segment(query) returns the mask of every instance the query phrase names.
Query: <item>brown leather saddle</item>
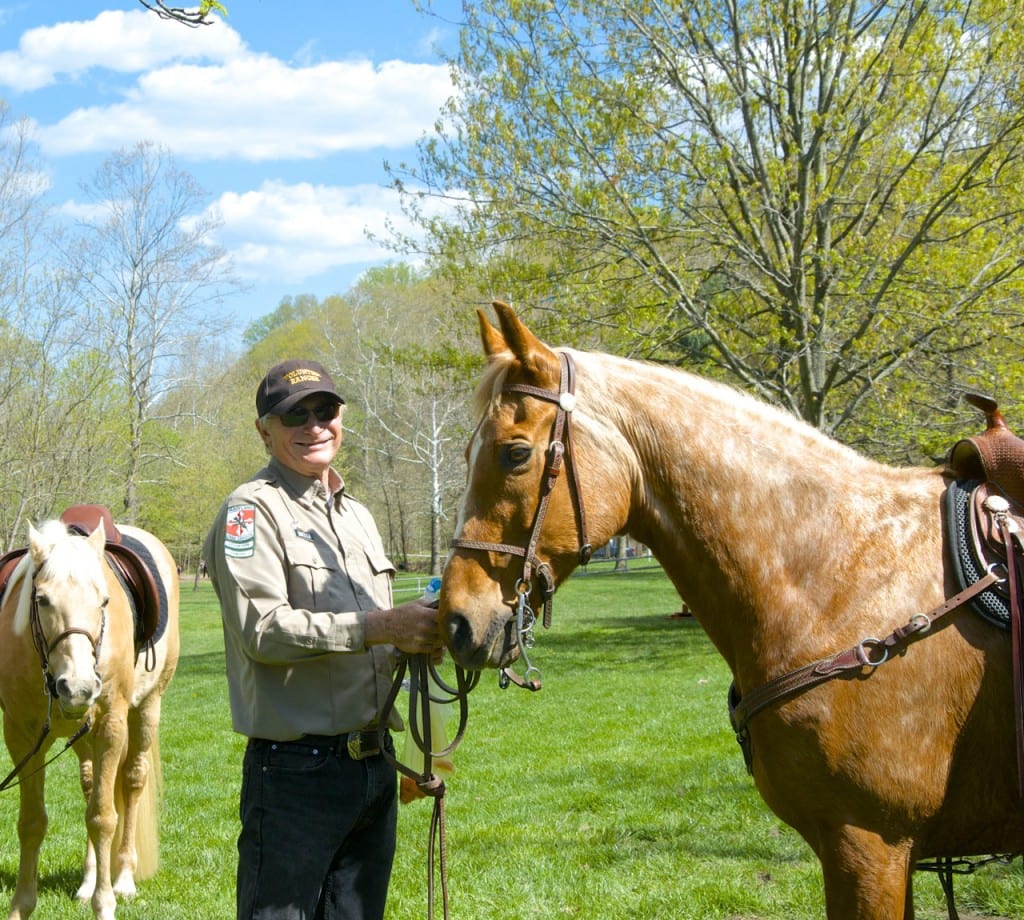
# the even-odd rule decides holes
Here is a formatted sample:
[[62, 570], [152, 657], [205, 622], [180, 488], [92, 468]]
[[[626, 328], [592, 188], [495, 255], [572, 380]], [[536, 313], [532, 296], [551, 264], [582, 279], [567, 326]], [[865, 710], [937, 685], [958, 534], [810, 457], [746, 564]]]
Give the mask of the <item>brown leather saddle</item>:
[[1024, 795], [1024, 441], [1009, 430], [994, 400], [977, 394], [967, 394], [966, 400], [986, 414], [986, 430], [980, 435], [957, 442], [950, 452], [946, 472], [951, 478], [946, 494], [946, 521], [949, 553], [961, 588], [977, 583], [990, 572], [1002, 577], [971, 601], [976, 612], [1009, 631], [1012, 659], [1014, 711], [1019, 791]]
[[[950, 452], [946, 468], [950, 479], [945, 498], [947, 541], [959, 587], [964, 588], [976, 582], [995, 566], [1005, 571], [1013, 554], [1016, 569], [1024, 569], [1024, 447], [1024, 441], [1009, 429], [994, 400], [978, 394], [967, 394], [964, 399], [985, 413], [987, 426], [983, 434], [958, 441]], [[1010, 583], [1006, 580], [977, 596], [972, 602], [974, 609], [992, 623], [1006, 629], [1012, 625]]]
[[954, 444], [948, 459], [948, 469], [959, 478], [988, 482], [1020, 508], [1024, 508], [1024, 440], [1014, 434], [1007, 425], [995, 401], [985, 395], [970, 393], [964, 397], [967, 402], [985, 413], [987, 429], [979, 436], [963, 439]]
[[[156, 563], [148, 549], [138, 540], [120, 532], [113, 521], [110, 511], [104, 506], [92, 504], [80, 504], [67, 508], [60, 518], [70, 531], [83, 535], [91, 534], [102, 521], [105, 534], [105, 557], [130, 599], [135, 619], [135, 643], [137, 648], [156, 642], [162, 634], [167, 614], [167, 594]], [[4, 590], [14, 569], [28, 548], [20, 548], [9, 552], [0, 558], [0, 595]]]

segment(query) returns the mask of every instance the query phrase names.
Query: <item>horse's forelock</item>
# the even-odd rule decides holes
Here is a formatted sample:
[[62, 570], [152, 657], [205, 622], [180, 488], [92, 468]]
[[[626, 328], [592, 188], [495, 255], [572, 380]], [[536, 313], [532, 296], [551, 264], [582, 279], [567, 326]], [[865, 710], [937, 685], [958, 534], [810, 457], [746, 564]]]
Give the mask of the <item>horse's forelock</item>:
[[[69, 581], [81, 584], [92, 584], [103, 580], [103, 573], [97, 557], [88, 546], [85, 540], [68, 532], [66, 525], [58, 520], [51, 520], [42, 523], [36, 530], [35, 541], [49, 548], [38, 570], [38, 576], [57, 581]], [[13, 632], [18, 635], [22, 634], [28, 626], [34, 583], [37, 573], [33, 552], [28, 551], [12, 573], [9, 584], [14, 585], [20, 577], [20, 591], [12, 625]]]
[[59, 521], [45, 522], [41, 531], [46, 539], [51, 540], [51, 549], [41, 568], [40, 574], [52, 579], [73, 581], [79, 583], [93, 583], [103, 576], [97, 555], [83, 537], [69, 532], [64, 524]]
[[68, 582], [83, 585], [103, 582], [103, 572], [99, 559], [83, 537], [70, 533], [63, 521], [51, 520], [42, 523], [36, 530], [35, 543], [48, 548], [36, 572], [32, 551], [26, 554], [30, 566], [23, 581], [15, 623], [16, 631], [19, 624], [23, 629], [28, 617], [28, 609], [31, 599], [33, 578], [37, 577], [57, 582]]
[[514, 363], [514, 357], [510, 351], [492, 356], [486, 367], [474, 394], [473, 405], [474, 412], [477, 419], [482, 419], [491, 412], [496, 405], [500, 397], [509, 373]]

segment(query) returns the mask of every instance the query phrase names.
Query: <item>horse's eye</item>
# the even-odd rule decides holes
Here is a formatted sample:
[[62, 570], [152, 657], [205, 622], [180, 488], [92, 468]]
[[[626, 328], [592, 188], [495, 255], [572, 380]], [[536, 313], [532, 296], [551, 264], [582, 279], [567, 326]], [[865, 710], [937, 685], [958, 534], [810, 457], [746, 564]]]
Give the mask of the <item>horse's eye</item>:
[[105, 609], [108, 605], [110, 600], [109, 596], [104, 596], [101, 600], [101, 607]]
[[532, 453], [532, 448], [526, 444], [519, 443], [504, 445], [501, 452], [501, 462], [503, 467], [508, 470], [514, 470], [526, 464], [530, 458]]
[[41, 607], [50, 607], [50, 601], [47, 595], [39, 593], [36, 593], [36, 599], [37, 605]]

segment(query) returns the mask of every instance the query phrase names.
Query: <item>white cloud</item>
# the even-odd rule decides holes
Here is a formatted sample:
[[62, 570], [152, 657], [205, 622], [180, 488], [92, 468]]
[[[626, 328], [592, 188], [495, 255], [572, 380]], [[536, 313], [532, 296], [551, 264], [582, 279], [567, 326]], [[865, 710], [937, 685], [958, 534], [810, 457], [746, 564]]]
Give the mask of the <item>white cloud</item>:
[[151, 13], [106, 11], [89, 21], [65, 22], [24, 32], [16, 51], [0, 52], [0, 84], [25, 92], [66, 80], [83, 80], [88, 71], [139, 75], [133, 84], [107, 83], [105, 94], [117, 93], [113, 102], [76, 108], [52, 124], [37, 124], [36, 137], [44, 154], [55, 157], [108, 151], [150, 139], [186, 159], [241, 159], [252, 162], [276, 159], [311, 159], [341, 151], [407, 146], [428, 130], [453, 89], [446, 66], [393, 60], [377, 64], [365, 59], [294, 65], [247, 49], [238, 34], [221, 21], [197, 30], [170, 28]]
[[141, 72], [171, 61], [205, 59], [219, 61], [227, 60], [242, 52], [243, 44], [237, 33], [219, 21], [198, 30], [169, 28], [155, 16], [142, 10], [134, 11], [104, 11], [91, 20], [66, 22], [29, 29], [21, 37], [17, 50], [0, 52], [0, 85], [19, 91], [36, 90], [69, 78], [73, 79], [92, 69], [129, 73]]
[[413, 230], [400, 213], [398, 197], [393, 190], [372, 185], [336, 187], [306, 183], [290, 184], [266, 181], [259, 189], [241, 194], [225, 192], [213, 206], [224, 221], [216, 239], [230, 254], [240, 276], [263, 282], [299, 282], [339, 267], [394, 258], [394, 254], [367, 238], [367, 231], [386, 238], [386, 224], [390, 222], [409, 232]]
[[323, 63], [307, 67], [293, 67], [267, 55], [247, 55], [220, 66], [178, 65], [147, 72], [125, 95], [125, 101], [113, 105], [77, 109], [52, 126], [40, 126], [36, 132], [43, 152], [53, 156], [109, 150], [145, 139], [159, 143], [185, 158], [223, 159], [238, 158], [249, 161], [313, 159], [341, 151], [407, 147], [428, 130], [453, 89], [446, 66], [392, 61], [378, 65], [366, 60]]
[[[418, 232], [402, 215], [397, 193], [379, 185], [337, 185], [351, 163], [364, 167], [358, 181], [370, 173], [365, 164], [385, 151], [406, 150], [430, 129], [453, 89], [447, 65], [395, 60], [375, 62], [362, 57], [326, 61], [314, 59], [318, 40], [309, 40], [288, 62], [249, 49], [236, 32], [222, 22], [198, 30], [170, 28], [149, 12], [104, 12], [89, 21], [63, 23], [24, 32], [16, 50], [0, 52], [0, 96], [7, 86], [33, 103], [32, 90], [57, 85], [71, 86], [67, 93], [39, 93], [41, 107], [62, 95], [64, 108], [48, 117], [35, 112], [33, 136], [45, 156], [55, 161], [55, 174], [65, 178], [113, 150], [130, 148], [143, 139], [165, 147], [189, 169], [189, 161], [204, 164], [203, 185], [223, 190], [212, 206], [223, 221], [215, 239], [230, 255], [238, 275], [255, 284], [300, 285], [350, 268], [400, 257], [367, 238], [367, 232], [387, 239], [389, 223], [412, 237]], [[303, 183], [268, 179], [247, 192], [232, 170], [241, 164], [269, 163], [301, 160]], [[57, 209], [69, 219], [93, 217], [96, 206], [66, 199]], [[270, 166], [263, 173], [280, 175], [284, 170]]]

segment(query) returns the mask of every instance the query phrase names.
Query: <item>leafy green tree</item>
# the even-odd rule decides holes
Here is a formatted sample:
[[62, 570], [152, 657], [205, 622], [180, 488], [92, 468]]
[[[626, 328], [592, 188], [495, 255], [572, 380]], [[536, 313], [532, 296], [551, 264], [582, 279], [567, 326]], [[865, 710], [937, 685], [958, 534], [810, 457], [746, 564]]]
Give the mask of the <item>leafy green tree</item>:
[[[1022, 318], [1020, 268], [1024, 263], [1023, 106], [1024, 24], [1014, 7], [990, 0], [931, 3], [926, 0], [764, 0], [758, 4], [701, 0], [682, 5], [649, 0], [484, 0], [469, 7], [453, 69], [458, 88], [435, 135], [422, 140], [417, 164], [391, 170], [410, 212], [429, 233], [422, 249], [455, 280], [470, 279], [562, 324], [591, 320], [620, 351], [691, 365], [733, 380], [835, 435], [865, 440], [892, 400], [915, 402], [911, 416], [955, 409], [933, 399], [936, 386], [961, 390], [990, 375], [984, 364], [1014, 356]], [[423, 189], [450, 205], [441, 217], [423, 205]]]
[[89, 311], [89, 328], [111, 360], [124, 396], [123, 414], [127, 424], [128, 444], [122, 478], [124, 495], [118, 512], [131, 523], [139, 516], [139, 490], [150, 466], [167, 453], [168, 445], [159, 443], [158, 408], [164, 396], [177, 384], [182, 360], [200, 344], [214, 339], [227, 328], [228, 319], [213, 309], [234, 282], [222, 251], [208, 242], [218, 219], [202, 212], [205, 196], [193, 177], [179, 169], [170, 152], [144, 141], [110, 156], [84, 189], [94, 208], [65, 243], [64, 258], [78, 285], [82, 302]]
[[438, 574], [447, 548], [444, 540], [450, 529], [448, 517], [465, 482], [460, 457], [470, 430], [469, 407], [472, 379], [481, 364], [474, 315], [469, 311], [452, 312], [447, 285], [406, 265], [392, 265], [369, 270], [357, 285], [325, 314], [323, 337], [333, 352], [330, 362], [347, 389], [349, 406], [346, 411], [346, 470], [376, 514], [390, 552], [403, 566], [414, 567], [421, 565], [413, 556], [427, 548], [426, 569]]
[[65, 273], [42, 259], [39, 246], [48, 227], [49, 212], [44, 203], [46, 170], [31, 139], [29, 122], [14, 119], [5, 103], [0, 102], [0, 543], [5, 549], [24, 542], [27, 522], [57, 515], [66, 505], [85, 500], [104, 501], [109, 467], [120, 458], [117, 419], [108, 415], [113, 392], [110, 369], [81, 313]]

